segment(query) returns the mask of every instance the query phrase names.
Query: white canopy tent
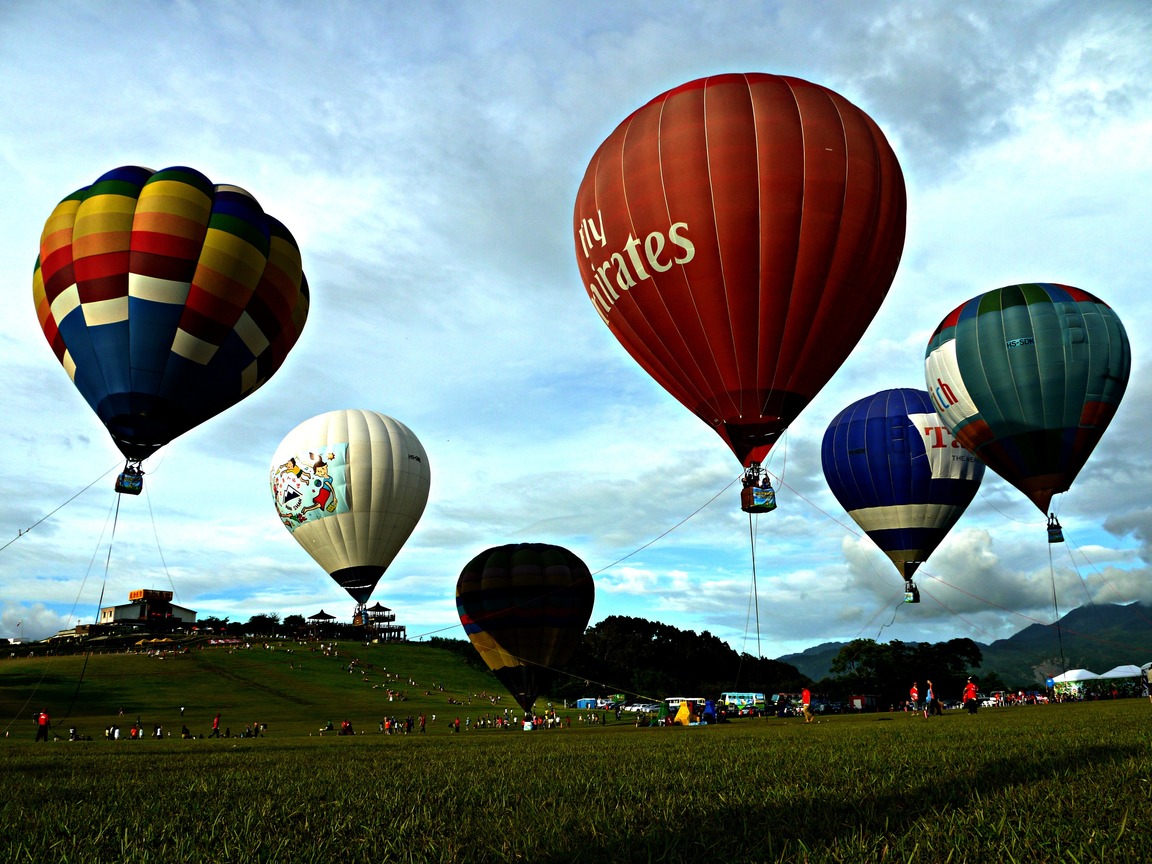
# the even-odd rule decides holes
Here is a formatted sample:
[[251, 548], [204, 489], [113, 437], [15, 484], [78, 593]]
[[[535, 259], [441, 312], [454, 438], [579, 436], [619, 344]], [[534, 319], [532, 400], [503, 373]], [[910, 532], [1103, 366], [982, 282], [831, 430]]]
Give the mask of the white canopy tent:
[[1086, 669], [1073, 669], [1053, 678], [1054, 683], [1058, 684], [1063, 683], [1068, 683], [1079, 682], [1098, 679], [1100, 676]]
[[1140, 678], [1143, 674], [1143, 670], [1138, 666], [1131, 664], [1127, 664], [1114, 667], [1114, 668], [1097, 676], [1102, 679], [1117, 678]]

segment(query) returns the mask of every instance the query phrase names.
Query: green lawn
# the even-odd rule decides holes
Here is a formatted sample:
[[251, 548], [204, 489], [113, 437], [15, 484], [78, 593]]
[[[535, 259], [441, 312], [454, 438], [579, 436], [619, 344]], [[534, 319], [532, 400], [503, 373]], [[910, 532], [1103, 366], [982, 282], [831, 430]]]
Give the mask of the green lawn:
[[[119, 724], [123, 736], [138, 718], [150, 733], [157, 723], [176, 736], [184, 724], [194, 736], [209, 734], [214, 713], [221, 713], [221, 729], [238, 736], [247, 725], [263, 724], [277, 737], [304, 736], [331, 721], [337, 726], [346, 717], [357, 731], [377, 730], [384, 716], [428, 715], [431, 731], [447, 731], [447, 719], [499, 712], [517, 706], [489, 673], [467, 665], [449, 651], [417, 643], [382, 645], [340, 643], [332, 650], [280, 641], [269, 643], [251, 642], [252, 648], [216, 647], [155, 655], [121, 653], [0, 660], [0, 717], [18, 735], [35, 735], [31, 715], [45, 707], [62, 736], [73, 725], [85, 736], [100, 737], [111, 723]], [[495, 705], [486, 697], [501, 697]]]
[[[82, 722], [103, 725], [120, 704], [162, 721], [190, 695], [201, 727], [218, 707], [226, 718], [269, 718], [269, 735], [258, 739], [108, 741], [35, 743], [29, 709], [0, 746], [0, 860], [7, 862], [310, 862], [479, 861], [1142, 862], [1149, 859], [1147, 829], [1152, 817], [1152, 706], [1144, 699], [954, 713], [928, 721], [905, 713], [831, 717], [810, 726], [796, 720], [756, 719], [709, 727], [637, 729], [626, 723], [534, 732], [481, 730], [453, 736], [440, 723], [424, 735], [380, 735], [374, 719], [390, 703], [372, 685], [385, 666], [417, 680], [403, 712], [447, 708], [446, 700], [491, 686], [490, 678], [442, 651], [414, 646], [382, 646], [368, 681], [341, 670], [344, 659], [305, 652], [300, 669], [289, 668], [286, 651], [200, 652], [165, 660], [121, 655], [91, 658], [75, 704], [89, 712]], [[70, 697], [82, 659], [0, 661], [0, 706], [8, 713], [37, 676], [37, 701]], [[364, 733], [350, 738], [312, 734], [319, 721], [347, 713]]]

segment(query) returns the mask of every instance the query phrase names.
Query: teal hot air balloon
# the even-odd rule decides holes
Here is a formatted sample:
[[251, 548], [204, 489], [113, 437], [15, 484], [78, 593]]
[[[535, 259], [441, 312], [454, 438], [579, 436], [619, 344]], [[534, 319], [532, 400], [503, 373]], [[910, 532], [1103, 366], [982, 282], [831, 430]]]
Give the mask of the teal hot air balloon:
[[456, 601], [460, 620], [477, 652], [527, 714], [540, 692], [554, 680], [558, 666], [566, 661], [581, 642], [593, 609], [595, 593], [593, 578], [582, 560], [566, 548], [542, 543], [523, 543], [494, 547], [479, 554], [464, 567], [457, 584]]
[[822, 440], [822, 467], [831, 492], [867, 535], [889, 558], [905, 580], [909, 603], [919, 595], [912, 581], [913, 574], [942, 541], [976, 495], [986, 467], [960, 445], [941, 422], [926, 391], [905, 388], [881, 391], [850, 404], [833, 419]]
[[1022, 492], [1045, 514], [1054, 495], [1068, 490], [1111, 421], [1125, 392], [1131, 365], [1130, 343], [1119, 317], [1107, 304], [1082, 289], [1051, 283], [1010, 285], [975, 297], [956, 308], [937, 327], [926, 348], [926, 382], [939, 417], [962, 445]]

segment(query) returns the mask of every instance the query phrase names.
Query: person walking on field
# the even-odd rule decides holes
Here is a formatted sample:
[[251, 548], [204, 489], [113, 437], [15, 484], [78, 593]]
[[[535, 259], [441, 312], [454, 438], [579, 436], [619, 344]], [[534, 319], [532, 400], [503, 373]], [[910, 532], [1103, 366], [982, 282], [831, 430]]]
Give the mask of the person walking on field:
[[36, 715], [37, 731], [35, 741], [41, 740], [48, 741], [49, 739], [48, 735], [50, 727], [50, 718], [48, 713], [42, 710]]
[[963, 701], [966, 708], [970, 714], [975, 714], [978, 706], [977, 695], [977, 687], [972, 678], [969, 677], [963, 693]]
[[219, 731], [220, 715], [221, 714], [217, 713], [214, 718], [212, 724], [212, 732], [210, 736], [211, 737], [219, 738]]
[[933, 703], [935, 698], [933, 686], [930, 678], [927, 682], [927, 689], [925, 697], [923, 712], [924, 718], [927, 720], [932, 712], [934, 707]]
[[801, 697], [802, 707], [802, 712], [806, 723], [813, 722], [814, 717], [811, 706], [811, 692], [806, 686], [802, 691]]
[[910, 710], [914, 712], [917, 711], [919, 704], [919, 693], [917, 684], [914, 680], [909, 692], [909, 704]]

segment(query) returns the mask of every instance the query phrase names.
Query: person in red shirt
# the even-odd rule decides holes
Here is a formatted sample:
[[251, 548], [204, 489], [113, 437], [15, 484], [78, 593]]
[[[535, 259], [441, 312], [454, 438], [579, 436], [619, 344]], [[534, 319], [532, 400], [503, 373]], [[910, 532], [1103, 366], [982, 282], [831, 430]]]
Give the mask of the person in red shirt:
[[970, 714], [975, 714], [978, 707], [977, 694], [977, 689], [976, 685], [971, 677], [968, 677], [963, 693], [963, 701], [965, 706]]
[[45, 711], [40, 711], [37, 715], [37, 731], [35, 740], [38, 741], [42, 740], [49, 741], [48, 735], [50, 727], [50, 719], [49, 714]]
[[919, 703], [919, 693], [917, 683], [913, 681], [913, 685], [910, 689], [910, 697], [909, 702], [910, 710], [914, 712], [917, 711]]
[[805, 687], [802, 691], [801, 697], [802, 707], [802, 712], [806, 723], [812, 722], [814, 718], [811, 706], [811, 694], [809, 689]]

